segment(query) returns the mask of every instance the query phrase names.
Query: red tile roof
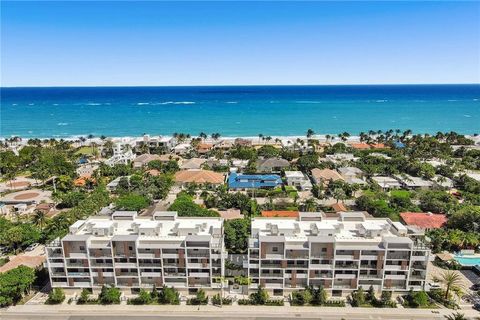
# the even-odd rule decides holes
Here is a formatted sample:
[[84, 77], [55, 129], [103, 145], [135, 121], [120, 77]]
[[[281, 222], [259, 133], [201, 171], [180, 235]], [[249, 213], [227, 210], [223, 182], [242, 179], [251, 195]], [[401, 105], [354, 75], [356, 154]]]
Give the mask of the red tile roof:
[[295, 217], [295, 218], [299, 216], [299, 212], [297, 211], [262, 211], [261, 213], [262, 217]]
[[442, 214], [422, 213], [412, 212], [403, 212], [399, 214], [407, 226], [408, 225], [412, 226], [416, 226], [423, 229], [431, 229], [440, 228], [446, 223], [448, 219], [447, 219], [446, 215]]

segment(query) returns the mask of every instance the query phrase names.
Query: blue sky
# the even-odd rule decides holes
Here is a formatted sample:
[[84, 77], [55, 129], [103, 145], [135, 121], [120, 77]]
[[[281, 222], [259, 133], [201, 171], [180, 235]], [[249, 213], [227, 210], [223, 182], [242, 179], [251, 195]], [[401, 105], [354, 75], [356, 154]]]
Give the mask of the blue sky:
[[480, 2], [242, 2], [91, 2], [13, 2], [1, 1], [1, 86], [205, 85], [266, 84], [362, 84], [433, 83], [480, 83]]

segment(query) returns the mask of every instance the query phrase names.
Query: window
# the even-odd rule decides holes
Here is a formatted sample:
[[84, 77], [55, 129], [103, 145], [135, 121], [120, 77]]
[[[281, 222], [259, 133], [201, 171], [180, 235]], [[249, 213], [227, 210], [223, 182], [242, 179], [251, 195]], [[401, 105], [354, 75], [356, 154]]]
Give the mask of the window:
[[80, 251], [84, 251], [85, 249], [85, 247], [83, 246], [79, 246]]
[[272, 252], [278, 252], [278, 247], [272, 247]]
[[134, 249], [132, 248], [134, 247], [130, 246], [128, 248], [130, 251]]
[[321, 252], [326, 252], [327, 250], [327, 248], [323, 248], [322, 247]]

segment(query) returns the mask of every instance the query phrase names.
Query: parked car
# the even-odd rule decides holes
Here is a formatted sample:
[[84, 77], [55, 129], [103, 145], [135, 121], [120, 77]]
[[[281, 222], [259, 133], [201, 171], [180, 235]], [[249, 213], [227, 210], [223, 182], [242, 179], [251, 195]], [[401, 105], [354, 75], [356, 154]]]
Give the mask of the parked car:
[[431, 282], [427, 284], [429, 285], [431, 289], [438, 289], [442, 287], [437, 283], [435, 282]]
[[39, 243], [35, 243], [30, 245], [24, 250], [27, 251], [32, 251], [39, 246]]
[[480, 303], [475, 303], [477, 304], [474, 304], [473, 308], [478, 311], [480, 311]]
[[480, 283], [475, 283], [477, 284], [473, 284], [470, 288], [471, 290], [476, 291], [480, 290]]

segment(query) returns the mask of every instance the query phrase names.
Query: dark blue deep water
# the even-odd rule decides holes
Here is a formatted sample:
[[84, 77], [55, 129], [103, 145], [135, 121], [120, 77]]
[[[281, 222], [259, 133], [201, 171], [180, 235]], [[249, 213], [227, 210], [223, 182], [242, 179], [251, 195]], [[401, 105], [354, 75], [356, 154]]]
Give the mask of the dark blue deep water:
[[67, 137], [80, 135], [137, 136], [146, 133], [171, 135], [174, 131], [193, 134], [219, 132], [223, 136], [255, 136], [261, 133], [269, 135], [303, 135], [309, 127], [316, 132], [333, 134], [346, 131], [352, 134], [370, 130], [410, 129], [417, 133], [434, 133], [438, 131], [454, 131], [467, 134], [480, 133], [480, 85], [374, 85], [370, 86], [227, 86], [195, 87], [86, 87], [54, 88], [1, 88], [0, 136], [5, 137], [16, 135], [23, 137]]

